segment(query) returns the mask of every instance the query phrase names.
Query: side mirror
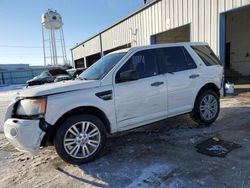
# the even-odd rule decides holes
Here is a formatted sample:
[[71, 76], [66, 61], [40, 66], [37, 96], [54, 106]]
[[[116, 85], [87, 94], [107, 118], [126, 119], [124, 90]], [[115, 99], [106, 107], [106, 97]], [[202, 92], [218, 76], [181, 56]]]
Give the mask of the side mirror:
[[130, 81], [138, 80], [139, 78], [139, 77], [138, 73], [134, 70], [128, 70], [130, 71], [121, 72], [119, 76], [120, 77], [116, 79], [117, 83], [120, 83]]

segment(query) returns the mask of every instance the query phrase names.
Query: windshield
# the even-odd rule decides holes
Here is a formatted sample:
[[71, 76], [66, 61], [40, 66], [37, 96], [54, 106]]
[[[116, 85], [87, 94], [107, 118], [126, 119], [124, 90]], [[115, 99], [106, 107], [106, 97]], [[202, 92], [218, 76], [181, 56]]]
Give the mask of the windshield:
[[103, 78], [121, 59], [125, 56], [126, 52], [122, 53], [118, 53], [112, 54], [105, 56], [99, 60], [91, 66], [79, 76], [81, 78], [87, 80], [99, 80]]
[[68, 74], [69, 73], [72, 77], [76, 71], [75, 69], [71, 70], [67, 70]]
[[67, 71], [64, 70], [59, 68], [60, 69], [53, 69], [49, 70], [49, 72], [52, 76], [63, 75], [69, 75]]
[[50, 77], [51, 75], [48, 71], [44, 71], [39, 75], [37, 76], [40, 78]]

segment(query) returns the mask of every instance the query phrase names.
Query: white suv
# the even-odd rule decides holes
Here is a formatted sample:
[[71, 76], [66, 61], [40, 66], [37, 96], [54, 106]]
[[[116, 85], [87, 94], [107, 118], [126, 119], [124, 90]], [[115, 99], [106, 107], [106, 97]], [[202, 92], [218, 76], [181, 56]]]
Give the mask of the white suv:
[[77, 80], [67, 81], [24, 89], [16, 100], [8, 107], [4, 127], [4, 131], [7, 138], [17, 149], [35, 154], [43, 146], [53, 143], [58, 154], [64, 161], [74, 164], [86, 163], [96, 158], [104, 147], [107, 135], [131, 129], [181, 114], [190, 113], [194, 120], [200, 124], [207, 125], [213, 123], [218, 116], [220, 108], [219, 98], [223, 87], [223, 69], [217, 57], [206, 43], [177, 43], [179, 44], [159, 45], [133, 48], [128, 50], [114, 52], [102, 58], [81, 74]]

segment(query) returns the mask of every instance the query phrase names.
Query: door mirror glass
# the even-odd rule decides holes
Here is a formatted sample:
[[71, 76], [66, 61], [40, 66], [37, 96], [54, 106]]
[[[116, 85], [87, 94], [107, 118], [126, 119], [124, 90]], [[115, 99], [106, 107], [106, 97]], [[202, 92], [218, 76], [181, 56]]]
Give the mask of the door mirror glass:
[[137, 80], [139, 79], [139, 77], [138, 73], [134, 70], [129, 70], [127, 71], [121, 72], [119, 77], [117, 81], [118, 83]]

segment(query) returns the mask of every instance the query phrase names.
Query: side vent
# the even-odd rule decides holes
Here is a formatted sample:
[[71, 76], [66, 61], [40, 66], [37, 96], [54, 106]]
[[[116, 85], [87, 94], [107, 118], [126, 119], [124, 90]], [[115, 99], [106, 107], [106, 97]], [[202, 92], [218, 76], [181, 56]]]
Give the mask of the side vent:
[[109, 91], [105, 91], [94, 94], [101, 99], [107, 101], [108, 100], [112, 100], [112, 90], [107, 90]]

